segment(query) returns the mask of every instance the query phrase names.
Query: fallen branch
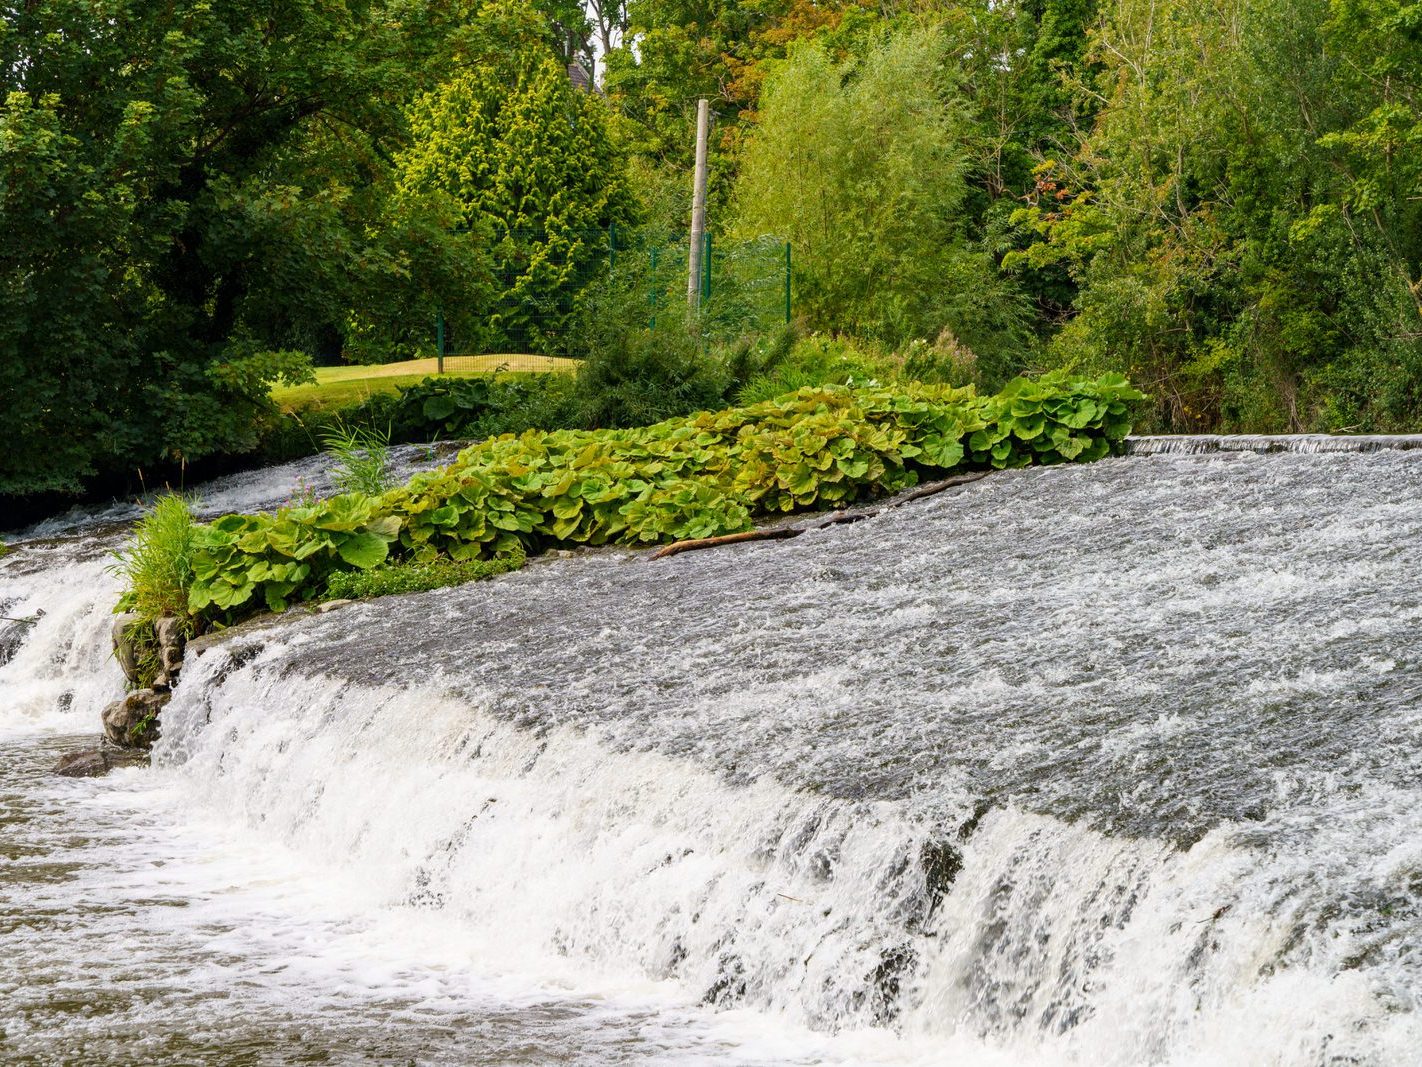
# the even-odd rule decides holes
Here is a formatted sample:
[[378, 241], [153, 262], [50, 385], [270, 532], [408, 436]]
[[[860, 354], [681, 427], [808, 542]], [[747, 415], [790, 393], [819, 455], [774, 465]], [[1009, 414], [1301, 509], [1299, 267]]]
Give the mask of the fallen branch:
[[651, 555], [650, 559], [661, 559], [688, 551], [717, 547], [722, 545], [764, 540], [781, 540], [795, 537], [802, 533], [802, 528], [788, 527], [768, 528], [712, 537], [679, 541], [665, 546]]
[[880, 513], [881, 509], [876, 507], [875, 509], [838, 512], [811, 528], [818, 530], [837, 525], [848, 524], [871, 518]]
[[991, 471], [982, 471], [958, 475], [920, 486], [904, 494], [891, 502], [886, 506], [895, 507], [936, 494], [950, 488], [976, 481], [986, 477]]
[[927, 497], [957, 486], [967, 484], [986, 477], [991, 472], [983, 471], [958, 475], [922, 485], [891, 500], [879, 508], [839, 512], [812, 526], [798, 527], [784, 526], [705, 538], [677, 541], [654, 552], [649, 558], [653, 560], [669, 557], [683, 552], [753, 541], [790, 539], [809, 529], [824, 529], [834, 525], [852, 523], [873, 517], [885, 510]]

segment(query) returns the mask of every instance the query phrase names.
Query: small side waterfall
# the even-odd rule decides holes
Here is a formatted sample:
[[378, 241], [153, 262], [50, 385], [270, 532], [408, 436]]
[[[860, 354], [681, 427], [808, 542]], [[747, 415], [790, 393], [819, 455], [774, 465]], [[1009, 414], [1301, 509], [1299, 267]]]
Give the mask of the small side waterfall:
[[58, 540], [30, 543], [0, 565], [0, 657], [0, 692], [5, 696], [0, 712], [0, 738], [28, 735], [36, 731], [94, 732], [99, 710], [122, 693], [124, 681], [111, 660], [112, 607], [119, 594], [118, 581], [109, 571], [112, 550], [120, 544], [121, 534], [114, 532], [80, 540]]
[[1127, 440], [1127, 453], [1133, 455], [1178, 454], [1195, 455], [1229, 452], [1326, 454], [1339, 453], [1364, 453], [1388, 450], [1410, 450], [1422, 448], [1422, 434], [1350, 435], [1306, 434], [1269, 435], [1151, 435], [1133, 436]]

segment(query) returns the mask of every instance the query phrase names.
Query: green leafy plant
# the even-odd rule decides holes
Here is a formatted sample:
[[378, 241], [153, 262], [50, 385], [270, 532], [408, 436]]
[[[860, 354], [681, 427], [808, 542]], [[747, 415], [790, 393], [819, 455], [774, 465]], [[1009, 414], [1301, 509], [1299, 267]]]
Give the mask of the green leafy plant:
[[537, 431], [492, 438], [466, 448], [449, 467], [423, 473], [382, 495], [347, 494], [319, 503], [282, 509], [273, 515], [229, 515], [196, 530], [187, 608], [208, 621], [231, 622], [264, 606], [274, 611], [364, 583], [347, 575], [398, 571], [406, 561], [432, 566], [530, 555], [560, 544], [644, 544], [744, 531], [759, 517], [813, 508], [830, 508], [897, 491], [964, 466], [998, 468], [1097, 459], [1117, 449], [1131, 428], [1132, 406], [1143, 397], [1118, 374], [1087, 381], [1055, 374], [1036, 380], [1018, 379], [996, 396], [979, 396], [972, 387], [911, 384], [857, 388], [829, 386], [807, 388], [750, 406], [704, 412], [629, 429]]
[[341, 569], [364, 570], [384, 563], [402, 522], [397, 516], [383, 513], [376, 498], [348, 493], [313, 504], [284, 508], [271, 515], [228, 515], [198, 529], [194, 542], [196, 550], [187, 604], [190, 611], [224, 623], [263, 604], [271, 611], [283, 611], [290, 601], [317, 599], [329, 575]]
[[456, 561], [451, 559], [438, 559], [427, 562], [404, 561], [395, 565], [377, 567], [362, 571], [336, 572], [328, 580], [322, 600], [367, 598], [432, 590], [489, 578], [519, 569], [527, 562], [522, 550], [517, 549], [507, 555], [487, 560]]

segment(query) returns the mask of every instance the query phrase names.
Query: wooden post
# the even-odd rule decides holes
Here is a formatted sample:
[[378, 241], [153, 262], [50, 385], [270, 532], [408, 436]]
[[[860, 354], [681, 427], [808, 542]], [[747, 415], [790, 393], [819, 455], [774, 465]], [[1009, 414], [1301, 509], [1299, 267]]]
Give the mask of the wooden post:
[[703, 98], [698, 101], [694, 186], [691, 231], [689, 247], [688, 302], [693, 309], [698, 306], [702, 287], [702, 257], [705, 226], [707, 171], [707, 145], [709, 137], [709, 101]]

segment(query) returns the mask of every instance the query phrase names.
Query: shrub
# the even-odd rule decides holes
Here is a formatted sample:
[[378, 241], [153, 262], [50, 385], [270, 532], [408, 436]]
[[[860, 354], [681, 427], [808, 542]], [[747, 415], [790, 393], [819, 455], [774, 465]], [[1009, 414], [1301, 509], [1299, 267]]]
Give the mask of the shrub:
[[625, 276], [615, 277], [590, 294], [582, 323], [583, 361], [577, 373], [574, 399], [580, 425], [595, 427], [624, 427], [650, 424], [670, 417], [721, 406], [731, 383], [723, 362], [708, 357], [695, 320], [682, 302], [658, 308], [648, 304], [648, 294], [638, 273], [629, 269]]
[[981, 397], [971, 388], [916, 384], [877, 388], [813, 387], [752, 406], [697, 414], [635, 429], [536, 431], [494, 438], [465, 449], [451, 467], [423, 473], [380, 497], [351, 494], [266, 515], [229, 515], [197, 530], [188, 608], [206, 618], [228, 622], [265, 604], [270, 610], [323, 595], [340, 572], [369, 571], [393, 561], [477, 560], [538, 551], [557, 544], [650, 543], [746, 530], [756, 516], [835, 506], [913, 486], [924, 475], [941, 475], [963, 465], [998, 468], [1101, 458], [1129, 433], [1132, 403], [1142, 397], [1120, 375], [1089, 381], [1058, 376], [1016, 380], [997, 396]]
[[736, 394], [737, 403], [744, 405], [756, 404], [805, 387], [877, 383], [892, 378], [895, 366], [883, 357], [867, 353], [845, 339], [815, 335], [794, 344], [780, 359], [749, 378]]
[[554, 428], [571, 425], [576, 418], [571, 377], [561, 374], [495, 374], [475, 377], [431, 377], [402, 390], [390, 411], [392, 435], [400, 441], [425, 441], [444, 438], [468, 438], [508, 432], [518, 432], [535, 427]]

